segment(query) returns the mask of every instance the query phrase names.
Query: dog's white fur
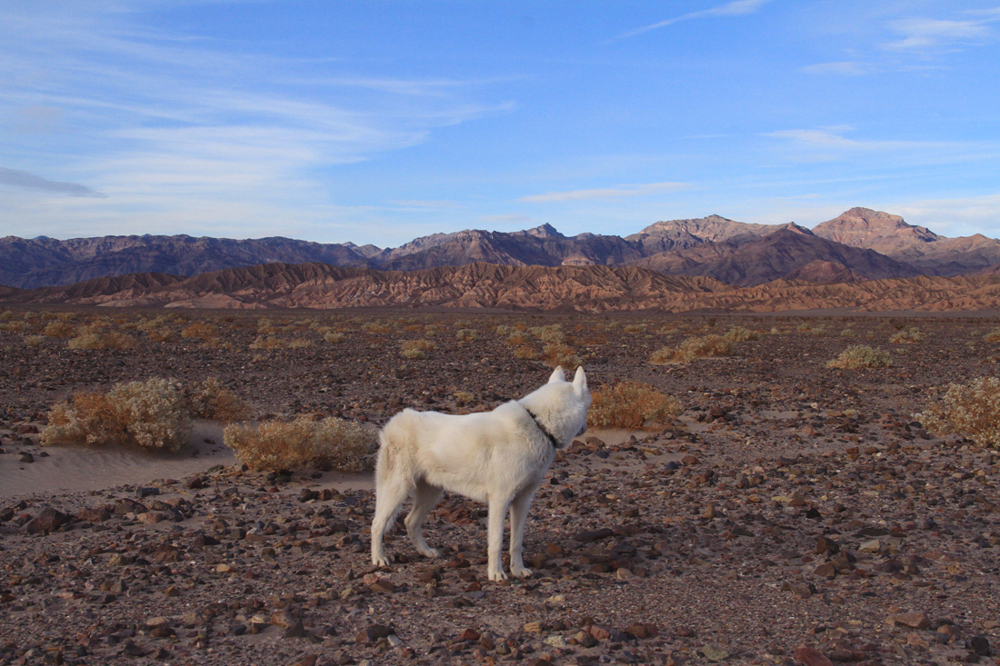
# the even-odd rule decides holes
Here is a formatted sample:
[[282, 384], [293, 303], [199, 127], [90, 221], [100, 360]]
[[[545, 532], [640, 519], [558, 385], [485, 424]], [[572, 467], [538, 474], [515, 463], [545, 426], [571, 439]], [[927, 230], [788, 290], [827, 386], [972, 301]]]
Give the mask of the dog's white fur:
[[405, 410], [393, 417], [380, 433], [380, 448], [376, 469], [376, 507], [372, 525], [372, 562], [382, 567], [389, 564], [383, 545], [383, 536], [392, 525], [403, 502], [410, 496], [414, 497], [413, 507], [404, 521], [409, 535], [419, 553], [434, 559], [440, 553], [426, 544], [420, 529], [428, 513], [437, 505], [445, 489], [488, 504], [488, 576], [491, 581], [506, 580], [501, 557], [505, 513], [510, 509], [510, 571], [516, 577], [528, 577], [532, 572], [523, 566], [522, 546], [526, 517], [535, 492], [555, 456], [554, 444], [540, 428], [539, 424], [552, 434], [561, 449], [585, 429], [591, 397], [583, 368], [578, 368], [573, 381], [567, 383], [562, 367], [557, 367], [545, 385], [519, 400], [506, 403], [489, 412], [460, 415]]

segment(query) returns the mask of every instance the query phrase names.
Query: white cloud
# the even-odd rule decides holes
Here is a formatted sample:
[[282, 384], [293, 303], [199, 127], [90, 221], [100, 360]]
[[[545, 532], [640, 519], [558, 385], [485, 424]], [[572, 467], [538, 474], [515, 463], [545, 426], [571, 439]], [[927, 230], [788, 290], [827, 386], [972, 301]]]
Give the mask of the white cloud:
[[908, 223], [927, 227], [936, 232], [949, 237], [973, 235], [979, 233], [995, 238], [1000, 238], [1000, 193], [994, 194], [957, 198], [920, 200], [891, 204], [892, 212], [903, 216]]
[[965, 20], [961, 21], [940, 19], [910, 18], [893, 21], [890, 25], [893, 31], [901, 35], [903, 39], [885, 44], [885, 48], [893, 50], [918, 50], [961, 43], [980, 43], [991, 37], [991, 31], [984, 21]]
[[863, 63], [851, 61], [836, 62], [820, 63], [802, 67], [800, 70], [806, 73], [851, 76], [858, 76], [867, 74], [871, 72], [870, 67]]
[[511, 213], [507, 214], [501, 214], [483, 215], [475, 219], [476, 223], [498, 226], [523, 225], [531, 221], [530, 217], [526, 215], [517, 213]]
[[678, 182], [663, 182], [649, 184], [627, 185], [611, 188], [587, 189], [546, 193], [522, 197], [518, 200], [525, 202], [540, 203], [566, 201], [593, 200], [602, 200], [651, 195], [660, 193], [681, 191], [690, 188], [690, 184]]
[[53, 181], [29, 172], [0, 167], [0, 185], [8, 185], [24, 189], [67, 194], [78, 197], [104, 197], [105, 195], [81, 184], [65, 182]]
[[712, 17], [741, 16], [754, 13], [771, 0], [734, 0], [730, 2], [710, 9], [693, 12], [659, 22], [626, 32], [620, 35], [615, 39], [623, 39], [641, 34], [687, 20]]

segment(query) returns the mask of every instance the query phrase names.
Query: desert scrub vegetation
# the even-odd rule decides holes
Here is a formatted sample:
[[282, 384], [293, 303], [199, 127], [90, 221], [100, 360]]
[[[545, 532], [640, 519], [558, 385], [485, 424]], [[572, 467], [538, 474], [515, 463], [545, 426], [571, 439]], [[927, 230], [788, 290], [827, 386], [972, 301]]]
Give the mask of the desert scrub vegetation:
[[996, 327], [987, 333], [983, 335], [982, 340], [985, 342], [1000, 342], [1000, 327]]
[[984, 447], [1000, 448], [1000, 380], [996, 377], [980, 377], [967, 384], [950, 384], [941, 401], [933, 405], [917, 417], [926, 429], [940, 436], [954, 433], [965, 437]]
[[154, 378], [143, 382], [132, 382], [115, 385], [109, 393], [87, 392], [77, 393], [68, 401], [56, 404], [48, 415], [49, 426], [42, 432], [41, 445], [69, 443], [122, 445], [153, 450], [177, 451], [186, 441], [191, 427], [188, 409], [182, 392], [173, 380]]
[[476, 340], [479, 336], [478, 331], [474, 329], [465, 328], [459, 329], [456, 333], [456, 339], [460, 342], [470, 342]]
[[529, 344], [524, 344], [518, 346], [513, 349], [513, 355], [520, 360], [537, 360], [540, 355], [538, 350], [533, 346]]
[[845, 328], [840, 331], [839, 335], [842, 337], [855, 337], [855, 331], [851, 328]]
[[742, 327], [733, 327], [724, 334], [724, 339], [734, 342], [743, 342], [751, 340], [758, 340], [760, 336], [759, 332], [750, 330]]
[[899, 330], [889, 338], [889, 344], [911, 344], [923, 342], [926, 338], [926, 334], [916, 327]]
[[574, 372], [578, 366], [582, 365], [582, 359], [576, 354], [575, 350], [564, 343], [551, 343], [543, 346], [542, 352], [544, 360], [550, 367], [562, 366], [567, 372]]
[[42, 344], [45, 339], [45, 336], [35, 335], [25, 335], [23, 339], [25, 345], [29, 347], [38, 347]]
[[224, 431], [224, 443], [233, 450], [239, 459], [253, 469], [273, 471], [311, 466], [329, 467], [340, 471], [355, 473], [373, 469], [378, 443], [377, 434], [355, 423], [331, 417], [317, 421], [304, 416], [290, 422], [270, 421], [254, 425], [228, 425]]
[[341, 332], [330, 331], [323, 334], [323, 338], [325, 342], [330, 343], [343, 343], [346, 339], [346, 335]]
[[409, 340], [401, 342], [401, 355], [405, 358], [412, 360], [421, 360], [427, 358], [427, 352], [436, 348], [435, 342], [425, 339]]
[[272, 335], [265, 337], [259, 335], [249, 346], [250, 349], [257, 350], [265, 350], [284, 349], [288, 347], [288, 342], [285, 340]]
[[723, 357], [732, 354], [736, 344], [733, 340], [717, 334], [709, 334], [704, 336], [688, 338], [676, 347], [664, 347], [654, 352], [648, 361], [655, 365], [662, 365], [670, 363], [688, 363], [698, 358]]
[[185, 397], [186, 407], [191, 417], [228, 423], [250, 420], [252, 413], [250, 406], [230, 389], [221, 384], [217, 378], [212, 377], [205, 380], [188, 392]]
[[374, 334], [388, 334], [392, 329], [391, 323], [380, 321], [366, 323], [361, 326], [361, 330], [367, 333]]
[[67, 346], [71, 349], [96, 350], [117, 350], [130, 349], [136, 346], [135, 340], [129, 335], [115, 331], [104, 333], [89, 327], [83, 327], [77, 336], [68, 340]]
[[826, 364], [826, 368], [853, 369], [880, 368], [892, 366], [892, 359], [889, 353], [866, 345], [855, 345], [847, 348], [836, 358]]
[[216, 326], [207, 322], [194, 322], [182, 330], [180, 334], [182, 338], [193, 338], [205, 340], [209, 340], [218, 338], [220, 329]]
[[604, 387], [592, 393], [593, 402], [588, 414], [588, 426], [596, 428], [614, 428], [636, 430], [665, 424], [682, 412], [682, 407], [675, 397], [666, 395], [650, 385], [632, 381], [621, 381], [612, 386]]
[[57, 321], [50, 322], [43, 330], [44, 335], [48, 337], [59, 338], [70, 338], [74, 336], [75, 332], [75, 327], [71, 324], [65, 321]]

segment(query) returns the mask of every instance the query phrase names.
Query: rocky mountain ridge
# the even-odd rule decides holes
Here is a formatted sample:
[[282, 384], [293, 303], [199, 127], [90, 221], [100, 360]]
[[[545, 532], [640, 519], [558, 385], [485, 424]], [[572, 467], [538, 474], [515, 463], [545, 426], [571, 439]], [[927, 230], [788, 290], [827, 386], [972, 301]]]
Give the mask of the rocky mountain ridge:
[[[22, 288], [67, 285], [91, 279], [137, 273], [159, 273], [188, 277], [214, 271], [278, 262], [290, 264], [321, 263], [342, 267], [364, 267], [395, 271], [409, 271], [482, 262], [510, 266], [638, 266], [669, 275], [706, 276], [732, 285], [751, 286], [785, 278], [810, 276], [823, 281], [856, 280], [933, 275], [954, 276], [987, 272], [1000, 263], [1000, 241], [980, 235], [950, 239], [910, 224], [898, 216], [862, 208], [855, 208], [810, 230], [795, 224], [775, 225], [748, 224], [713, 215], [703, 218], [656, 222], [630, 237], [584, 233], [566, 237], [550, 225], [514, 232], [471, 230], [425, 236], [396, 248], [382, 249], [372, 245], [322, 244], [277, 237], [243, 240], [182, 236], [113, 236], [62, 241], [48, 238], [24, 239], [12, 236], [0, 239], [0, 285]], [[819, 261], [807, 272], [804, 267]]]

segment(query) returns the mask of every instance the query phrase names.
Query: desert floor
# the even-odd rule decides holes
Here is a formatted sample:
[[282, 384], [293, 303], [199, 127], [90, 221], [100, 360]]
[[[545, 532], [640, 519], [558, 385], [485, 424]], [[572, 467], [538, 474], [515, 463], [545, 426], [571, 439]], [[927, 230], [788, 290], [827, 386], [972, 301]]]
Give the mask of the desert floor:
[[[1000, 344], [981, 339], [1000, 325], [996, 317], [819, 316], [523, 315], [497, 313], [53, 311], [34, 308], [0, 316], [0, 664], [330, 664], [649, 663], [820, 664], [834, 662], [894, 664], [992, 662], [1000, 655], [1000, 528], [997, 454], [959, 436], [937, 437], [923, 429], [916, 415], [938, 401], [949, 383], [999, 374]], [[533, 578], [497, 584], [485, 580], [485, 506], [448, 495], [426, 525], [427, 540], [446, 554], [439, 562], [420, 558], [397, 526], [386, 544], [395, 564], [381, 571], [371, 568], [367, 528], [374, 505], [371, 476], [301, 468], [286, 475], [246, 470], [222, 442], [222, 425], [198, 422], [187, 447], [176, 454], [37, 444], [51, 406], [78, 391], [107, 389], [119, 382], [167, 376], [189, 385], [214, 376], [251, 403], [258, 419], [288, 418], [297, 414], [331, 415], [379, 426], [403, 407], [460, 412], [486, 410], [537, 388], [552, 372], [545, 355], [578, 356], [596, 392], [620, 379], [645, 382], [680, 400], [681, 416], [647, 431], [590, 431], [558, 456], [532, 507], [524, 546]], [[728, 356], [666, 366], [647, 362], [654, 350], [735, 327], [759, 333]], [[828, 369], [826, 362], [856, 343], [881, 348], [892, 355], [892, 367], [861, 370]], [[67, 341], [86, 332], [105, 337], [104, 349], [70, 349]], [[428, 340], [417, 359], [402, 356], [407, 341]], [[891, 343], [890, 338], [915, 327], [920, 341]], [[543, 347], [554, 336], [563, 338], [560, 347]], [[536, 328], [558, 324], [562, 334]]]

